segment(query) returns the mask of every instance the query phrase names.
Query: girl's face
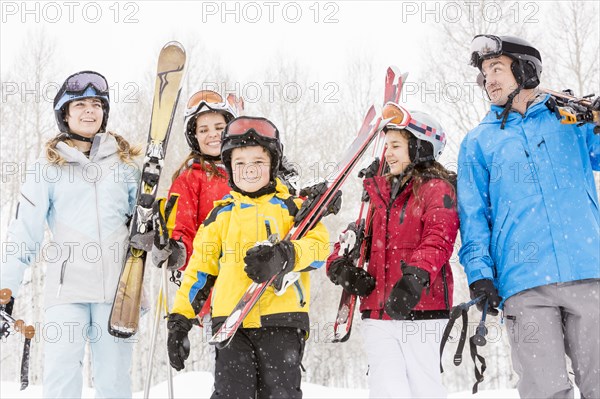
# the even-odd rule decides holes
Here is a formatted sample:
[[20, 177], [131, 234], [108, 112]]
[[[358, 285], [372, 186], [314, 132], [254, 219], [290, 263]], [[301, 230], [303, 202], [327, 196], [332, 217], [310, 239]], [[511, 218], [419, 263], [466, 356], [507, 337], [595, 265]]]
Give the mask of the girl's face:
[[231, 160], [233, 179], [236, 186], [242, 190], [250, 193], [255, 192], [268, 185], [270, 181], [270, 155], [267, 150], [260, 146], [246, 146], [248, 147], [234, 148], [232, 151]]
[[221, 149], [221, 133], [224, 129], [226, 125], [225, 115], [217, 112], [208, 112], [200, 115], [196, 118], [196, 135], [200, 148], [202, 154], [213, 156], [219, 156]]
[[93, 137], [100, 129], [102, 124], [104, 111], [100, 100], [95, 98], [88, 98], [71, 101], [68, 105], [68, 107], [65, 120], [71, 132], [89, 138]]
[[408, 148], [408, 140], [403, 132], [397, 131], [399, 130], [388, 129], [385, 139], [386, 152], [385, 153], [385, 158], [390, 168], [390, 172], [394, 175], [400, 175], [407, 167], [411, 163]]

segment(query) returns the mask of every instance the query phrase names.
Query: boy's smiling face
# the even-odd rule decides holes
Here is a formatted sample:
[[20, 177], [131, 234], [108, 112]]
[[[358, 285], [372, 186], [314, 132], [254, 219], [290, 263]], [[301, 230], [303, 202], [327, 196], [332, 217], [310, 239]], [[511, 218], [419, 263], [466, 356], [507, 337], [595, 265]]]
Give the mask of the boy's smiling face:
[[231, 162], [233, 174], [233, 182], [238, 188], [246, 192], [251, 193], [255, 192], [268, 185], [270, 181], [270, 165], [271, 161], [269, 152], [260, 146], [246, 146], [248, 147], [234, 148], [231, 154]]

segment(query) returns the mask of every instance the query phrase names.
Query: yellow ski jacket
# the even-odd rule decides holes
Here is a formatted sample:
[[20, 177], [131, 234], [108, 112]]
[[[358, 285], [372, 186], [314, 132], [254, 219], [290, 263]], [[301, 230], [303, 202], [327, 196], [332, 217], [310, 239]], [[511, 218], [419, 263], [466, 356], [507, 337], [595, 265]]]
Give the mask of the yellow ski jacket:
[[[181, 286], [177, 292], [172, 312], [191, 318], [196, 316], [199, 304], [193, 302], [202, 290], [204, 296], [213, 282], [212, 307], [213, 330], [216, 331], [233, 309], [252, 281], [244, 271], [244, 258], [248, 249], [252, 247], [258, 242], [267, 240], [266, 222], [270, 225], [271, 233], [278, 234], [279, 239], [283, 238], [293, 226], [294, 216], [302, 204], [302, 200], [291, 196], [287, 188], [278, 181], [275, 193], [267, 194], [254, 199], [234, 191], [219, 201], [215, 201], [215, 206], [200, 228], [194, 240], [194, 250], [184, 274]], [[258, 302], [243, 322], [243, 328], [256, 328], [266, 326], [286, 326], [299, 328], [305, 331], [309, 330], [310, 279], [307, 272], [323, 266], [329, 254], [329, 235], [323, 224], [319, 223], [301, 239], [292, 241], [295, 251], [295, 262], [294, 271], [303, 272], [300, 279], [280, 296], [276, 296], [272, 286], [268, 287]]]

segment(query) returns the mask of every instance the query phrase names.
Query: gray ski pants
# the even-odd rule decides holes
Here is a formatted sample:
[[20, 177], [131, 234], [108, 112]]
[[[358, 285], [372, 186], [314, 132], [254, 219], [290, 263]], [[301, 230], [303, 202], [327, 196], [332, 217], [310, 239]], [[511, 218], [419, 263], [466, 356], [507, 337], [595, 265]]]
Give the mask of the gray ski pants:
[[574, 390], [568, 374], [565, 355], [571, 359], [575, 380], [583, 399], [600, 398], [600, 280], [582, 280], [576, 282], [553, 284], [530, 289], [510, 297], [504, 303], [504, 314], [511, 347], [511, 354], [514, 371], [519, 375], [518, 390], [521, 398], [574, 398]]

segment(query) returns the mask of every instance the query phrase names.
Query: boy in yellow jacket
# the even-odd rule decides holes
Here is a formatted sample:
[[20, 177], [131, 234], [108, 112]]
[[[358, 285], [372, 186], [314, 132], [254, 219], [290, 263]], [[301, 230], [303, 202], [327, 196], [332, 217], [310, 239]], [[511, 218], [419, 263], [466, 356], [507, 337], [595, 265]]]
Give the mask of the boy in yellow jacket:
[[251, 282], [262, 283], [281, 272], [300, 272], [301, 277], [281, 295], [276, 295], [272, 286], [266, 290], [228, 346], [222, 349], [216, 349], [215, 388], [212, 397], [260, 398], [275, 397], [302, 398], [300, 364], [309, 325], [310, 280], [307, 272], [322, 267], [328, 255], [328, 234], [321, 222], [299, 240], [283, 240], [273, 245], [264, 243], [271, 233], [283, 238], [293, 225], [295, 215], [302, 203], [300, 199], [292, 197], [285, 186], [275, 177], [282, 155], [282, 147], [277, 128], [265, 118], [239, 117], [230, 122], [222, 134], [221, 153], [232, 191], [220, 201], [215, 202], [215, 206], [200, 228], [194, 241], [194, 250], [175, 301], [169, 320], [168, 352], [172, 367], [181, 371], [189, 354], [189, 342], [187, 335], [192, 326], [192, 321], [206, 300], [213, 285], [212, 308], [212, 328], [215, 333], [231, 312]]

